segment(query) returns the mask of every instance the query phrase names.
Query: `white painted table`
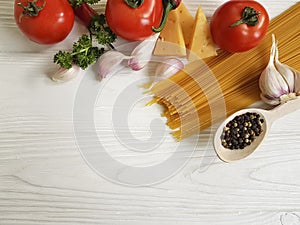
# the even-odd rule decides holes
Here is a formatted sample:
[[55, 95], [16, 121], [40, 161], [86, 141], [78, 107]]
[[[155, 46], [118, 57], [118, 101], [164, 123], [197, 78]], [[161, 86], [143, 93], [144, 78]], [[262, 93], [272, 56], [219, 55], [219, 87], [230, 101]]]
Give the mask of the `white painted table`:
[[[126, 69], [111, 79], [99, 83], [95, 78], [95, 67], [90, 69], [69, 83], [61, 84], [53, 83], [48, 77], [57, 67], [52, 62], [53, 55], [60, 49], [69, 49], [72, 43], [84, 29], [76, 24], [72, 33], [63, 43], [51, 46], [39, 46], [27, 40], [16, 27], [13, 18], [13, 0], [0, 0], [0, 135], [0, 225], [17, 224], [67, 224], [110, 225], [121, 224], [132, 225], [149, 224], [167, 225], [171, 224], [190, 225], [194, 224], [231, 225], [293, 225], [300, 224], [300, 120], [300, 110], [277, 121], [262, 147], [247, 159], [233, 164], [226, 164], [217, 159], [210, 142], [204, 146], [205, 140], [213, 129], [202, 134], [200, 147], [193, 146], [193, 138], [178, 145], [166, 132], [161, 144], [144, 152], [127, 147], [136, 144], [149, 144], [147, 140], [151, 135], [150, 122], [159, 116], [159, 108], [154, 106], [147, 108], [142, 106], [149, 99], [141, 99], [142, 94], [138, 92], [135, 105], [132, 101], [129, 109], [126, 101], [120, 95], [126, 88], [145, 77], [145, 71], [133, 73]], [[78, 102], [78, 91], [84, 80], [100, 92], [94, 104], [94, 118], [85, 118], [85, 112], [89, 117], [88, 110], [81, 109], [77, 122], [78, 127], [82, 128], [92, 119], [96, 127], [87, 126], [78, 133], [74, 128], [73, 109]], [[207, 1], [185, 0], [186, 5], [195, 14], [197, 4], [202, 3], [205, 12], [210, 16], [214, 10], [222, 1], [211, 0]], [[269, 1], [262, 1], [273, 17], [298, 1]], [[127, 116], [129, 127], [114, 124], [115, 113], [121, 117], [123, 110], [129, 110]], [[97, 154], [98, 143], [93, 142], [93, 131], [97, 134], [100, 142], [107, 155], [98, 161]], [[81, 153], [80, 148], [88, 149], [93, 162], [99, 165], [99, 170], [88, 164]], [[168, 161], [170, 166], [178, 165], [177, 171], [158, 170], [157, 165]], [[146, 171], [145, 177], [141, 172], [146, 168], [154, 168]], [[123, 184], [128, 182], [135, 183], [136, 187]], [[132, 137], [128, 137], [128, 129], [132, 131]], [[97, 8], [103, 11], [104, 3]], [[153, 124], [152, 131], [159, 127]], [[116, 169], [115, 165], [124, 165]]]

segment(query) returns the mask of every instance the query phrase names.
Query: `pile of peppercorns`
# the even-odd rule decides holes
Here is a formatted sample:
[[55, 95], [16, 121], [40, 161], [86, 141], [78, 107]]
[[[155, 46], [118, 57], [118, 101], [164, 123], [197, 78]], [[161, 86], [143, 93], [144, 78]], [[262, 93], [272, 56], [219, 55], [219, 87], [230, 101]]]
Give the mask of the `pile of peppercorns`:
[[223, 146], [224, 147], [230, 149], [243, 149], [254, 141], [255, 137], [260, 135], [262, 131], [262, 125], [265, 121], [258, 115], [260, 114], [247, 112], [247, 113], [234, 117], [234, 119], [227, 123], [223, 130], [221, 137], [221, 142]]

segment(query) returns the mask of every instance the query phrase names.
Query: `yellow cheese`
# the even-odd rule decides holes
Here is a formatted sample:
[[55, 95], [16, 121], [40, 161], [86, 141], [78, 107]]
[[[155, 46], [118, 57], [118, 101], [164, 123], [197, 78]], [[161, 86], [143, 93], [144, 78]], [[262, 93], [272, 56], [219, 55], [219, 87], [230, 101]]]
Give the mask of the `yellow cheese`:
[[184, 39], [182, 30], [179, 18], [179, 11], [177, 10], [172, 10], [169, 14], [164, 28], [161, 32], [156, 44], [154, 51], [154, 55], [165, 56], [173, 55], [174, 56], [186, 56], [186, 51]]
[[191, 14], [186, 7], [182, 1], [176, 10], [178, 10], [179, 14], [180, 23], [181, 25], [184, 38], [185, 44], [186, 47], [189, 48], [191, 39], [192, 39], [192, 35], [194, 23], [194, 18]]
[[195, 20], [193, 28], [192, 36], [189, 48], [190, 52], [188, 54], [188, 60], [192, 61], [197, 59], [200, 58], [206, 58], [208, 57], [217, 55], [215, 46], [211, 36], [210, 29], [205, 15], [203, 12], [201, 7], [199, 7], [197, 11]]

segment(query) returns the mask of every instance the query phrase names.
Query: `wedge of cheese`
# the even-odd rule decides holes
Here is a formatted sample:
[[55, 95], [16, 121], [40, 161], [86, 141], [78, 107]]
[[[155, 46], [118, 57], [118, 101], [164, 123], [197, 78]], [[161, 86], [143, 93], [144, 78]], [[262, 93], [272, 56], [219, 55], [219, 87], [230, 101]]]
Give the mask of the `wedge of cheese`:
[[189, 48], [190, 44], [191, 39], [192, 41], [192, 37], [194, 22], [194, 18], [191, 14], [186, 7], [183, 2], [181, 2], [177, 9], [179, 13], [179, 17], [180, 23], [182, 30], [186, 48]]
[[202, 10], [201, 6], [200, 6], [197, 11], [194, 23], [191, 41], [190, 40], [189, 50], [190, 50], [187, 55], [188, 60], [192, 61], [201, 58], [201, 59], [217, 55], [215, 45], [212, 39], [208, 22], [207, 21], [206, 17]]
[[169, 14], [164, 28], [161, 32], [156, 44], [153, 55], [163, 56], [167, 56], [171, 55], [176, 56], [186, 56], [186, 51], [184, 38], [182, 28], [180, 22], [179, 16], [179, 12], [176, 8], [176, 10], [172, 10]]

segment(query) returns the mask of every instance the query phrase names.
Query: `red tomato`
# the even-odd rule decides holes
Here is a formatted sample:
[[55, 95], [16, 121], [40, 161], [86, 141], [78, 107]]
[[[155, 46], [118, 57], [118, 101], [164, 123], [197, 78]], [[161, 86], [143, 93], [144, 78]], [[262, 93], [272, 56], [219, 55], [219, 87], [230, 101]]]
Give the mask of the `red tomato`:
[[[74, 22], [74, 13], [72, 8], [67, 0], [15, 0], [14, 7], [14, 12], [15, 20], [18, 26], [23, 33], [31, 40], [40, 44], [52, 44], [57, 43], [65, 39], [72, 29]], [[25, 7], [30, 7], [30, 9], [34, 9], [36, 13], [35, 15], [29, 14]]]
[[86, 3], [82, 3], [80, 6], [75, 8], [74, 11], [76, 16], [80, 19], [83, 24], [87, 27], [90, 25], [92, 18], [93, 17], [98, 15], [96, 11]]
[[[222, 49], [231, 52], [243, 52], [248, 50], [258, 45], [265, 35], [267, 31], [269, 23], [269, 18], [268, 14], [266, 10], [262, 5], [255, 1], [250, 0], [246, 1], [238, 0], [233, 0], [227, 2], [219, 7], [215, 12], [212, 17], [210, 26], [213, 39], [216, 44]], [[233, 26], [238, 20], [242, 23]], [[247, 12], [243, 11], [247, 8]], [[241, 20], [244, 16], [244, 18], [241, 22]]]
[[[107, 22], [112, 31], [117, 35], [125, 39], [130, 40], [142, 40], [152, 35], [153, 34], [152, 27], [159, 27], [161, 20], [163, 16], [163, 7], [162, 0], [153, 0], [135, 1], [138, 2], [143, 2], [135, 8], [131, 7], [128, 2], [131, 1], [121, 0], [108, 0], [107, 2], [105, 15], [106, 15]], [[135, 2], [134, 0], [130, 2]]]

